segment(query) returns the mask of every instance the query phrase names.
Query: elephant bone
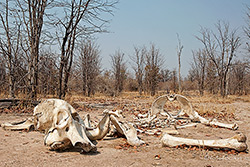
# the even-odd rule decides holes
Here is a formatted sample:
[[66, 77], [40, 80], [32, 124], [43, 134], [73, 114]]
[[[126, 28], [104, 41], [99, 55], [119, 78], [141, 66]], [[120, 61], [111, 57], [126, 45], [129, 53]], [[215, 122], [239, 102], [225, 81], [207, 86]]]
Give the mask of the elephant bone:
[[[71, 146], [71, 145], [75, 147], [80, 147], [83, 151], [87, 152], [92, 151], [96, 151], [96, 147], [89, 139], [86, 134], [86, 127], [80, 122], [83, 122], [77, 114], [76, 110], [69, 104], [66, 101], [57, 99], [47, 99], [44, 103], [40, 103], [34, 110], [34, 114], [42, 112], [41, 116], [38, 119], [37, 125], [37, 129], [40, 130], [45, 129], [46, 134], [44, 140], [44, 144], [51, 147], [53, 149], [65, 149]], [[49, 106], [48, 103], [53, 104], [52, 109], [50, 104]]]
[[110, 127], [110, 115], [117, 115], [117, 113], [112, 111], [106, 110], [103, 111], [104, 116], [101, 120], [96, 127], [92, 127], [90, 122], [90, 118], [89, 114], [84, 118], [85, 125], [87, 124], [88, 126], [86, 128], [86, 134], [90, 140], [99, 140], [103, 138], [108, 134]]
[[33, 126], [34, 128], [34, 120], [31, 118], [29, 118], [25, 120], [20, 122], [12, 123], [5, 123], [1, 124], [1, 127], [5, 130], [24, 130], [24, 129], [28, 130], [32, 129]]
[[193, 139], [178, 137], [173, 136], [167, 133], [164, 133], [161, 139], [162, 146], [174, 147], [182, 145], [195, 146], [207, 147], [221, 149], [233, 149], [237, 151], [245, 151], [247, 148], [246, 140], [246, 136], [245, 135], [241, 133], [237, 134], [230, 138], [225, 139], [211, 140], [203, 140]]
[[115, 117], [117, 116], [112, 115], [110, 116], [112, 124], [114, 125], [118, 133], [120, 133], [120, 134], [125, 136], [127, 140], [128, 144], [135, 146], [138, 146], [145, 143], [145, 142], [138, 138], [137, 134], [137, 130], [133, 127], [134, 126], [124, 120], [123, 121], [121, 117], [119, 118]]
[[28, 129], [32, 126], [34, 126], [35, 130], [45, 132], [44, 144], [51, 147], [51, 149], [58, 149], [63, 150], [72, 146], [76, 147], [80, 147], [83, 151], [87, 152], [96, 150], [96, 146], [92, 143], [86, 134], [86, 128], [83, 121], [78, 114], [74, 108], [64, 100], [56, 99], [47, 99], [39, 104], [35, 107], [33, 113], [34, 113], [32, 118], [29, 118], [25, 121], [17, 123], [5, 123], [1, 125], [4, 129], [8, 130], [17, 130]]
[[[236, 123], [232, 124], [223, 123], [219, 122], [215, 119], [211, 120], [207, 120], [207, 119], [201, 116], [193, 109], [192, 105], [187, 98], [181, 95], [176, 94], [172, 94], [170, 95], [164, 95], [157, 98], [153, 103], [151, 109], [151, 113], [155, 113], [156, 114], [160, 113], [163, 115], [167, 116], [169, 121], [174, 122], [175, 118], [176, 119], [181, 115], [187, 115], [191, 121], [196, 122], [198, 121], [199, 122], [205, 125], [212, 126], [216, 126], [233, 130], [237, 130], [238, 129], [238, 125]], [[172, 116], [171, 114], [164, 110], [164, 108], [163, 108], [167, 100], [171, 101], [171, 102], [176, 100], [177, 101], [179, 102], [181, 106], [181, 110], [176, 114], [178, 115]]]

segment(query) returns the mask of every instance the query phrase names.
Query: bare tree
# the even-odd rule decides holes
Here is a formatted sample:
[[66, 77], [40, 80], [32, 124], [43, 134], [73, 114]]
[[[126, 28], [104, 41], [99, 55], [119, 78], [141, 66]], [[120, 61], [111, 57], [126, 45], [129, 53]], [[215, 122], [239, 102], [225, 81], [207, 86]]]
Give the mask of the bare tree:
[[114, 86], [116, 91], [116, 95], [117, 95], [122, 92], [124, 84], [124, 82], [126, 78], [126, 65], [124, 61], [124, 53], [123, 53], [120, 51], [115, 51], [117, 52], [113, 55], [111, 55], [111, 61], [112, 71], [114, 75], [115, 81], [115, 86]]
[[180, 93], [182, 88], [181, 87], [181, 57], [182, 51], [184, 47], [181, 43], [181, 41], [179, 37], [179, 34], [177, 34], [178, 43], [177, 48], [178, 63], [178, 87]]
[[192, 67], [195, 77], [195, 78], [198, 82], [198, 88], [201, 96], [202, 95], [204, 94], [205, 86], [205, 80], [206, 72], [207, 60], [206, 51], [204, 50], [200, 50], [200, 49], [197, 51], [193, 51], [193, 63], [191, 65], [191, 69]]
[[105, 95], [111, 96], [115, 96], [116, 95], [116, 91], [114, 87], [114, 78], [112, 77], [112, 73], [114, 73], [110, 70], [104, 70], [102, 73], [102, 75], [99, 75], [97, 78], [97, 83], [99, 83], [95, 86], [98, 88], [96, 88], [98, 92], [103, 93]]
[[230, 93], [233, 94], [243, 95], [245, 90], [246, 85], [247, 81], [247, 62], [238, 60], [232, 64], [230, 79], [230, 84], [229, 88], [231, 88], [230, 91], [231, 89]]
[[233, 59], [236, 55], [236, 51], [240, 45], [240, 38], [237, 34], [237, 30], [234, 30], [230, 31], [230, 29], [229, 24], [224, 22], [222, 23], [219, 21], [216, 25], [217, 33], [202, 28], [200, 33], [202, 37], [197, 37], [197, 39], [201, 41], [203, 44], [209, 58], [212, 61], [216, 68], [217, 75], [219, 76], [220, 86], [220, 92], [221, 96], [225, 97], [227, 94], [227, 82], [228, 72], [231, 65]]
[[68, 87], [68, 81], [72, 65], [75, 45], [79, 36], [82, 38], [98, 32], [106, 32], [104, 25], [108, 22], [108, 21], [100, 17], [100, 13], [108, 13], [112, 14], [112, 10], [117, 1], [99, 0], [100, 1], [94, 0], [82, 0], [78, 1], [72, 0], [69, 2], [67, 1], [59, 2], [58, 6], [62, 6], [64, 11], [60, 11], [64, 14], [62, 18], [56, 18], [53, 23], [53, 24], [57, 25], [57, 33], [56, 35], [60, 43], [61, 52], [60, 61], [59, 73], [58, 82], [58, 98], [64, 98], [66, 94]]
[[41, 40], [42, 28], [43, 28], [44, 20], [45, 10], [50, 2], [54, 0], [27, 0], [29, 1], [23, 0], [17, 0], [16, 3], [15, 10], [15, 14], [19, 20], [20, 23], [22, 23], [23, 30], [22, 38], [23, 42], [22, 43], [22, 49], [24, 50], [28, 60], [28, 89], [29, 97], [32, 98], [36, 98], [37, 94], [38, 76], [39, 53], [39, 48]]
[[137, 81], [139, 94], [142, 95], [143, 87], [143, 82], [144, 72], [145, 64], [144, 60], [147, 52], [145, 47], [142, 48], [134, 47], [134, 51], [135, 53], [134, 57], [131, 57], [131, 60], [136, 64], [132, 66], [132, 67], [135, 72], [136, 78]]
[[[0, 31], [2, 32], [0, 35], [0, 47], [1, 51], [0, 52], [4, 57], [5, 61], [7, 65], [8, 73], [9, 91], [9, 95], [11, 98], [15, 98], [16, 81], [17, 61], [18, 57], [18, 53], [20, 49], [20, 23], [16, 22], [14, 16], [13, 18], [14, 13], [12, 8], [10, 7], [13, 7], [13, 2], [8, 2], [10, 1], [6, 0], [5, 3], [3, 1], [2, 3], [0, 11], [0, 18], [1, 22], [0, 27]], [[12, 23], [15, 22], [15, 24]]]
[[177, 74], [176, 69], [173, 69], [171, 73], [171, 89], [175, 92], [177, 92]]
[[100, 52], [97, 45], [93, 42], [89, 41], [83, 41], [81, 46], [79, 50], [79, 60], [78, 62], [80, 67], [80, 71], [82, 75], [82, 80], [83, 88], [82, 86], [83, 94], [89, 96], [96, 94], [95, 93], [95, 88], [97, 84], [96, 81], [97, 78], [100, 73]]
[[250, 39], [250, 6], [246, 6], [247, 10], [246, 17], [246, 26], [244, 27], [244, 31], [246, 35], [248, 41], [246, 43], [247, 49], [250, 54], [250, 41], [249, 43]]
[[38, 86], [39, 89], [38, 90], [42, 95], [46, 97], [46, 95], [54, 95], [56, 94], [57, 84], [57, 59], [58, 55], [49, 50], [43, 50], [45, 51], [41, 51], [40, 55], [41, 54], [39, 62], [39, 73], [40, 71]]
[[162, 82], [166, 82], [170, 80], [171, 80], [171, 71], [168, 69], [162, 69], [161, 71], [160, 69], [161, 81]]
[[163, 64], [163, 59], [162, 61], [161, 55], [159, 49], [156, 48], [154, 44], [152, 44], [150, 49], [147, 53], [145, 59], [146, 66], [145, 67], [145, 88], [146, 88], [149, 93], [150, 91], [151, 96], [154, 96], [156, 92], [156, 88], [157, 88], [160, 77], [159, 73], [161, 65]]
[[5, 64], [1, 55], [0, 53], [0, 86], [1, 84], [0, 90], [0, 94], [4, 93], [2, 94], [7, 94], [5, 90], [6, 84], [7, 86], [6, 80], [7, 74], [6, 76], [6, 71]]

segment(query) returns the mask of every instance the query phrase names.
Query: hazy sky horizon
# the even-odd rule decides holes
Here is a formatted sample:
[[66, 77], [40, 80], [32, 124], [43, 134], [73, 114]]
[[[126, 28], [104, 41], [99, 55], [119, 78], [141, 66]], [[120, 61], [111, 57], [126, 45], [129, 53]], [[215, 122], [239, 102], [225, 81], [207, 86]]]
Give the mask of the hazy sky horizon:
[[165, 61], [163, 68], [166, 68], [172, 70], [178, 67], [177, 54], [176, 50], [178, 42], [177, 37], [177, 32], [184, 47], [181, 59], [182, 68], [181, 70], [183, 78], [187, 75], [192, 61], [192, 50], [196, 50], [202, 47], [201, 43], [194, 37], [199, 34], [200, 26], [214, 30], [215, 30], [215, 25], [219, 20], [228, 22], [231, 28], [239, 28], [239, 33], [243, 34], [242, 27], [246, 25], [245, 19], [247, 10], [246, 5], [250, 6], [250, 0], [244, 0], [179, 0], [175, 1], [169, 0], [159, 0], [155, 1], [149, 0], [121, 0], [116, 6], [116, 8], [108, 29], [111, 33], [101, 34], [97, 34], [97, 43], [100, 47], [101, 52], [102, 64], [102, 69], [111, 69], [110, 58], [117, 50], [121, 50], [125, 55], [129, 69], [132, 73], [129, 62], [131, 60], [127, 57], [134, 55], [134, 46], [138, 47], [145, 46], [148, 48], [153, 43], [159, 50]]

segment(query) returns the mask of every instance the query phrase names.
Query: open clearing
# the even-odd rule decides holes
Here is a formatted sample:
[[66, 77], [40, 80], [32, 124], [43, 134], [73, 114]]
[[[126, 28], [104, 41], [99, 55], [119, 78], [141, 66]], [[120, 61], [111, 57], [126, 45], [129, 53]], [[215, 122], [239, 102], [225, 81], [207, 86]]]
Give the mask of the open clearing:
[[[78, 150], [72, 149], [62, 152], [50, 151], [48, 147], [44, 146], [43, 141], [43, 134], [35, 131], [28, 132], [22, 131], [6, 131], [0, 128], [0, 166], [58, 166], [62, 167], [67, 166], [133, 166], [141, 166], [145, 167], [150, 166], [235, 166], [250, 166], [250, 156], [248, 151], [241, 153], [236, 153], [233, 151], [226, 151], [208, 150], [200, 148], [170, 148], [161, 146], [159, 137], [142, 134], [137, 135], [144, 140], [147, 144], [139, 147], [131, 147], [126, 144], [126, 140], [122, 138], [116, 138], [106, 137], [102, 140], [98, 141], [97, 147], [98, 153], [80, 154]], [[189, 98], [195, 107], [200, 109], [207, 105], [206, 110], [217, 108], [217, 112], [226, 114], [227, 110], [234, 109], [234, 114], [233, 118], [227, 115], [224, 117], [217, 117], [222, 122], [237, 122], [240, 128], [236, 131], [220, 128], [216, 128], [200, 125], [180, 130], [181, 136], [185, 137], [207, 139], [217, 139], [231, 137], [237, 132], [243, 132], [247, 137], [247, 145], [250, 146], [249, 137], [250, 139], [250, 102], [245, 102], [242, 100], [235, 100], [225, 103], [213, 101], [206, 102], [195, 99]], [[123, 109], [125, 115], [127, 120], [133, 121], [132, 113], [149, 109], [154, 98], [143, 98], [132, 97], [128, 98], [100, 98], [92, 99], [88, 98], [82, 99], [75, 99], [73, 106], [77, 109], [82, 117], [88, 112], [94, 120], [100, 119], [102, 111], [106, 108], [111, 109]], [[23, 120], [31, 116], [33, 113], [21, 113], [21, 111], [10, 112], [11, 110], [4, 109], [0, 111], [0, 124], [6, 122], [15, 122]]]

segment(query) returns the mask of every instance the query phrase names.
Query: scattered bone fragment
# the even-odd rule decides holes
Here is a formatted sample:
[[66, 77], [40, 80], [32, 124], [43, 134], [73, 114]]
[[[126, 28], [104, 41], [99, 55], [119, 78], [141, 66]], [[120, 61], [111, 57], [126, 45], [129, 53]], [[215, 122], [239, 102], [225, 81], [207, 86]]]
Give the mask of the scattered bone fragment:
[[176, 129], [181, 129], [189, 127], [195, 127], [199, 124], [197, 123], [192, 123], [188, 124], [179, 126], [176, 126]]
[[162, 129], [162, 134], [166, 134], [165, 133], [172, 135], [179, 135], [180, 134], [177, 130], [169, 129], [164, 129], [163, 131]]
[[148, 113], [144, 114], [140, 114], [140, 113], [136, 116], [139, 118], [144, 118], [148, 117]]
[[195, 146], [207, 147], [219, 149], [233, 149], [237, 151], [245, 151], [247, 148], [246, 140], [246, 136], [245, 135], [241, 133], [237, 134], [230, 138], [225, 139], [211, 140], [203, 140], [193, 139], [178, 137], [173, 136], [167, 133], [164, 133], [161, 139], [162, 146], [174, 147], [182, 145]]

